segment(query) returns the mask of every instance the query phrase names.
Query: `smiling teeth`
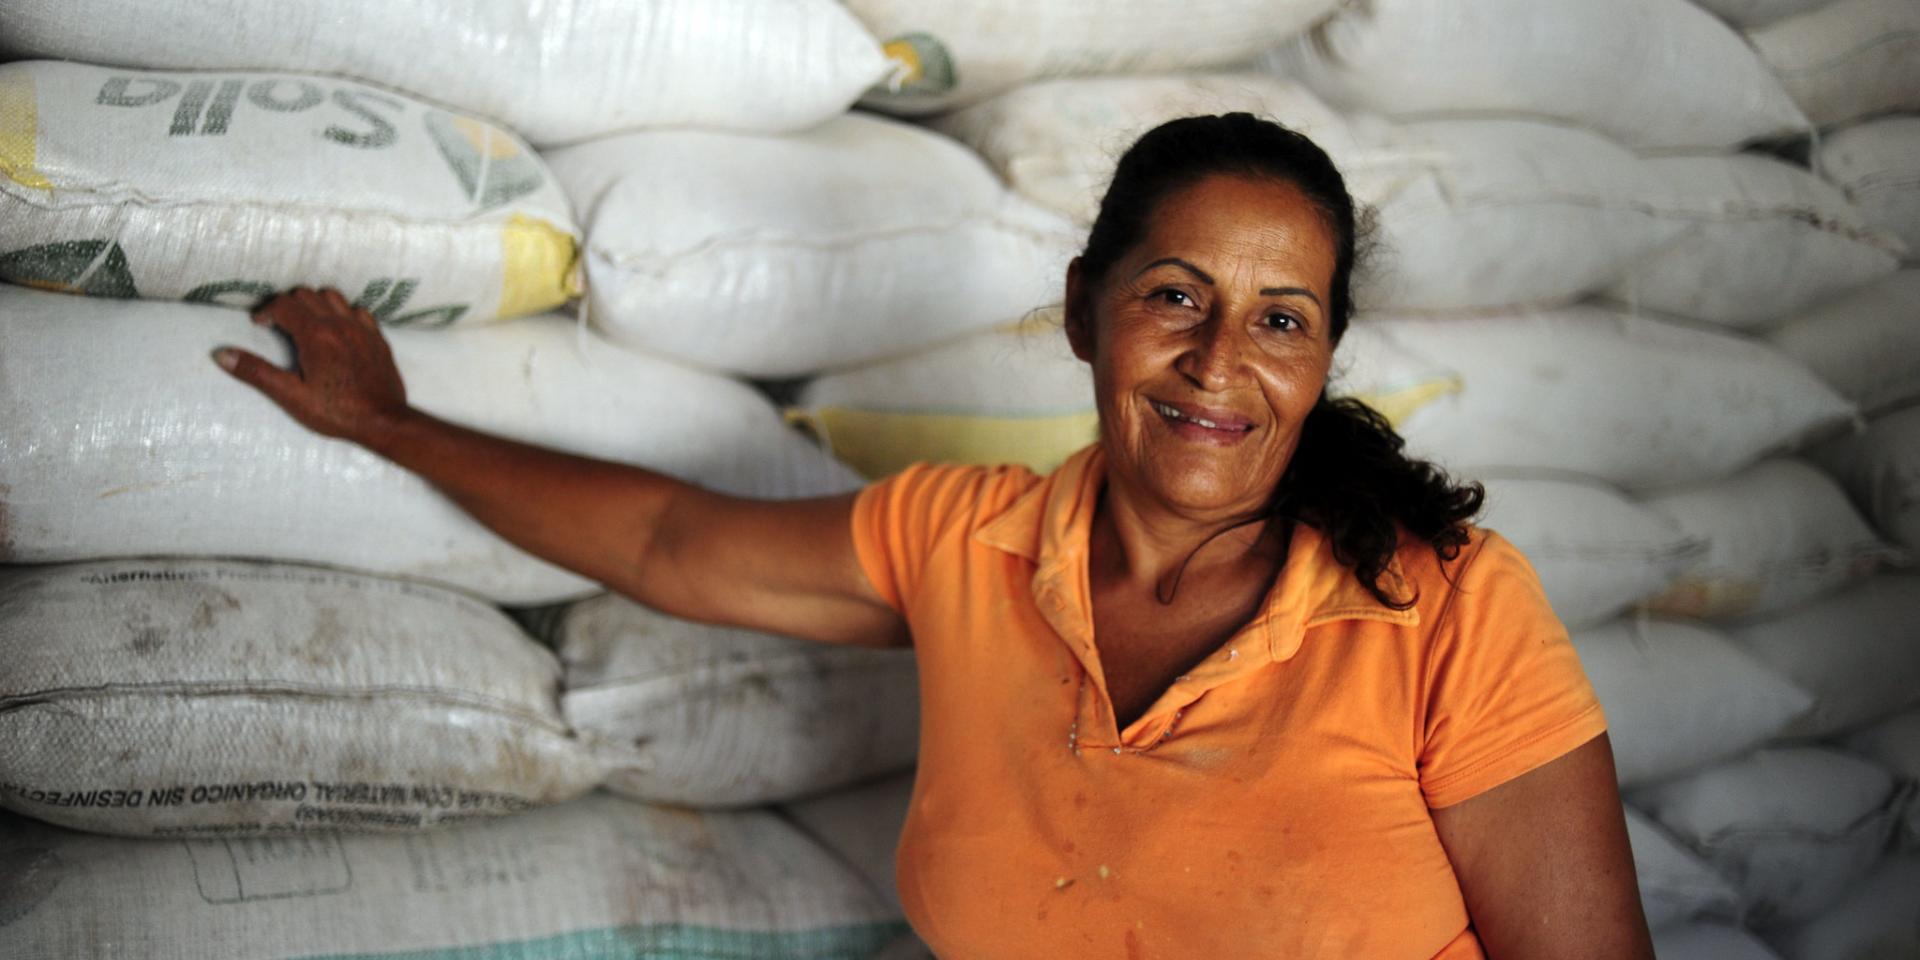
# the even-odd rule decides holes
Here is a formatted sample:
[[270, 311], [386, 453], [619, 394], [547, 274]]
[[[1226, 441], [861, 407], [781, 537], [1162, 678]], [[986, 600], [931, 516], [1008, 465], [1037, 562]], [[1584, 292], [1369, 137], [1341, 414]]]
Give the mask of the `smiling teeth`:
[[1156, 411], [1172, 419], [1189, 421], [1210, 429], [1222, 429], [1214, 422], [1202, 418], [1186, 416], [1176, 409], [1170, 406], [1161, 403], [1155, 402], [1153, 406]]

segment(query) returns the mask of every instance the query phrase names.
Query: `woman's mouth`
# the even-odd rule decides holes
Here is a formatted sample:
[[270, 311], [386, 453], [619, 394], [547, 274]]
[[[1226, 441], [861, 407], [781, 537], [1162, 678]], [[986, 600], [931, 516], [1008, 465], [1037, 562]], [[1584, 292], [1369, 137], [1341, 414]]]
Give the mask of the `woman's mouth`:
[[1215, 443], [1236, 443], [1250, 433], [1254, 426], [1251, 420], [1228, 411], [1176, 405], [1151, 399], [1150, 405], [1175, 433], [1185, 438]]

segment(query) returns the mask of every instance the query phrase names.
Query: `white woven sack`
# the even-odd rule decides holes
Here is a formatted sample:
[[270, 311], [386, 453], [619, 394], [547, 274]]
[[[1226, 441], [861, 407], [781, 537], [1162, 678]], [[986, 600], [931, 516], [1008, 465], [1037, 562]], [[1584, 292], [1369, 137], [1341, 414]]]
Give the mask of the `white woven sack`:
[[356, 82], [290, 74], [163, 73], [52, 62], [0, 64], [0, 279], [93, 296], [168, 299], [249, 307], [270, 293], [298, 285], [338, 287], [388, 324], [433, 326], [527, 314], [554, 308], [578, 292], [575, 228], [566, 199], [531, 149], [505, 129]]
[[1920, 956], [1920, 856], [1889, 857], [1869, 877], [1850, 890], [1843, 899], [1814, 920], [1797, 927], [1769, 932], [1786, 960], [1896, 960]]
[[493, 822], [404, 836], [332, 834], [152, 842], [71, 833], [17, 818], [0, 818], [0, 916], [8, 920], [0, 955], [10, 959], [115, 955], [161, 960], [196, 960], [210, 955], [280, 960], [332, 955], [378, 960], [421, 958], [649, 958], [865, 960], [903, 928], [855, 876], [773, 814], [761, 812], [701, 814], [594, 795], [563, 805]]
[[1841, 592], [1773, 618], [1739, 626], [1729, 632], [1744, 649], [1817, 698], [1814, 707], [1785, 731], [1801, 737], [1827, 736], [1882, 717], [1920, 701], [1920, 576], [1888, 573], [1871, 578]]
[[915, 776], [910, 772], [782, 807], [782, 812], [805, 832], [838, 855], [853, 868], [896, 910], [901, 909], [896, 877], [896, 848], [909, 811]]
[[781, 138], [687, 131], [635, 133], [557, 151], [547, 157], [586, 222], [591, 321], [614, 340], [710, 368], [764, 377], [794, 376], [896, 354], [995, 325], [1059, 299], [1067, 262], [1081, 239], [1062, 219], [1008, 192], [977, 157], [946, 137], [898, 122], [849, 114], [800, 135]]
[[1920, 269], [1909, 269], [1807, 310], [1768, 336], [1772, 343], [1813, 370], [1866, 413], [1880, 411], [1920, 397]]
[[[1856, 731], [1842, 741], [1847, 748], [1884, 766], [1904, 782], [1920, 783], [1920, 710], [1910, 710]], [[1910, 848], [1920, 850], [1920, 793], [1909, 800], [1905, 813], [1901, 841]]]
[[1631, 307], [1743, 328], [1768, 327], [1896, 270], [1905, 249], [1898, 239], [1872, 229], [1863, 210], [1851, 204], [1840, 190], [1799, 167], [1754, 153], [1720, 157], [1670, 157], [1645, 160], [1642, 173], [1657, 186], [1650, 198], [1665, 221], [1686, 226], [1671, 243], [1628, 266], [1606, 293]]
[[912, 652], [836, 646], [672, 619], [615, 595], [575, 603], [560, 619], [552, 639], [564, 665], [563, 713], [604, 765], [609, 789], [642, 799], [702, 807], [759, 805], [816, 793], [911, 766], [918, 745], [918, 686]]
[[1733, 638], [1747, 651], [1814, 696], [1814, 706], [1787, 730], [1800, 737], [1825, 737], [1920, 702], [1920, 615], [1920, 579], [1910, 574], [1881, 574], [1798, 609], [1729, 630]]
[[1462, 0], [1445, 4], [1423, 0], [1374, 0], [1351, 5], [1276, 51], [1268, 62], [1280, 74], [1301, 80], [1336, 106], [1401, 115], [1522, 114], [1555, 118], [1591, 128], [1640, 148], [1726, 148], [1752, 139], [1800, 132], [1806, 121], [1752, 51], [1730, 27], [1685, 0]]
[[1497, 467], [1573, 472], [1631, 488], [1686, 482], [1721, 475], [1814, 431], [1845, 420], [1852, 408], [1810, 373], [1768, 346], [1736, 337], [1587, 306], [1441, 319], [1364, 317], [1406, 348], [1460, 374], [1463, 388], [1420, 408], [1400, 426], [1412, 451], [1464, 474]]
[[[255, 391], [223, 374], [208, 357], [221, 344], [239, 345], [280, 363], [288, 359], [285, 341], [232, 311], [178, 304], [89, 300], [0, 285], [0, 424], [0, 505], [6, 517], [0, 562], [29, 563], [144, 554], [260, 557], [329, 564], [438, 581], [509, 603], [536, 603], [586, 595], [593, 585], [507, 545], [412, 475], [357, 447], [311, 434]], [[859, 479], [782, 425], [767, 402], [745, 385], [614, 349], [557, 317], [464, 330], [392, 332], [390, 340], [413, 402], [422, 409], [472, 427], [595, 457], [641, 463], [729, 493], [770, 497], [821, 495], [855, 488]]]
[[903, 115], [932, 114], [974, 103], [1029, 81], [1068, 76], [1163, 73], [1241, 63], [1308, 27], [1337, 6], [1340, 0], [1210, 0], [1177, 6], [1146, 0], [975, 0], [964, 4], [934, 0], [849, 0], [846, 6], [885, 42], [894, 74], [863, 101], [863, 105]]
[[0, 570], [0, 737], [0, 806], [72, 828], [134, 836], [260, 835], [292, 830], [406, 830], [521, 811], [581, 794], [595, 785], [599, 771], [568, 729], [557, 706], [558, 663], [498, 610], [450, 590], [317, 568], [226, 561], [124, 560]]
[[125, 66], [195, 70], [287, 70], [334, 74], [380, 85], [499, 120], [542, 146], [645, 126], [692, 125], [772, 131], [802, 129], [840, 112], [887, 70], [874, 39], [833, 0], [578, 0], [559, 6], [508, 0], [397, 3], [369, 0], [214, 0], [134, 13], [111, 0], [23, 0], [10, 4], [0, 59], [47, 57]]
[[1662, 960], [1783, 960], [1768, 945], [1744, 929], [1726, 924], [1704, 922], [1683, 924], [1654, 931], [1653, 940], [1656, 955]]
[[1049, 80], [1020, 86], [985, 101], [929, 120], [930, 125], [976, 149], [1019, 193], [1084, 225], [1091, 225], [1119, 158], [1143, 133], [1169, 120], [1194, 115], [1245, 112], [1276, 121], [1311, 138], [1337, 162], [1350, 190], [1365, 198], [1379, 193], [1369, 185], [1392, 178], [1407, 163], [1388, 146], [1369, 147], [1385, 133], [1385, 124], [1365, 118], [1343, 118], [1301, 85], [1256, 72], [1105, 76]]
[[1626, 830], [1631, 847], [1643, 910], [1649, 926], [1656, 930], [1698, 917], [1737, 918], [1739, 910], [1738, 894], [1724, 879], [1645, 816], [1628, 806], [1624, 811]]
[[1817, 8], [1833, 0], [1695, 0], [1698, 5], [1714, 13], [1734, 26], [1743, 29], [1753, 29]]
[[1804, 921], [1824, 911], [1873, 868], [1883, 852], [1893, 825], [1893, 811], [1904, 798], [1887, 772], [1865, 760], [1833, 750], [1803, 747], [1764, 749], [1688, 777], [1635, 791], [1631, 802], [1695, 849], [1741, 893], [1750, 920], [1759, 925]]
[[1920, 7], [1909, 0], [1837, 0], [1800, 15], [1779, 21], [1752, 33], [1750, 39], [1764, 61], [1814, 124], [1828, 126], [1887, 111], [1920, 110]]
[[1661, 190], [1661, 181], [1640, 159], [1612, 140], [1575, 127], [1517, 120], [1461, 120], [1412, 123], [1394, 132], [1396, 149], [1409, 166], [1370, 201], [1378, 213], [1380, 249], [1362, 280], [1361, 299], [1372, 308], [1404, 310], [1451, 311], [1567, 303], [1606, 287], [1627, 268], [1679, 235], [1686, 226], [1647, 201]]
[[1647, 507], [1671, 518], [1685, 533], [1709, 545], [1706, 552], [1689, 563], [1668, 590], [1648, 601], [1651, 609], [1666, 614], [1722, 620], [1757, 617], [1795, 607], [1873, 573], [1882, 564], [1904, 558], [1903, 552], [1882, 540], [1860, 516], [1836, 482], [1802, 460], [1773, 457], [1726, 478], [1664, 492], [1645, 501]]
[[1571, 639], [1608, 718], [1618, 777], [1623, 785], [1647, 783], [1738, 754], [1773, 737], [1812, 705], [1813, 697], [1739, 649], [1719, 633], [1683, 621], [1623, 621], [1574, 633]]
[[1920, 550], [1920, 405], [1890, 413], [1870, 421], [1863, 431], [1822, 444], [1810, 450], [1808, 456], [1835, 477], [1883, 535], [1913, 550]]
[[1481, 476], [1488, 496], [1479, 526], [1496, 530], [1521, 549], [1534, 568], [1558, 618], [1571, 629], [1599, 624], [1669, 585], [1686, 565], [1705, 552], [1707, 543], [1688, 534], [1667, 517], [1645, 507], [1606, 484], [1574, 478]]
[[1846, 128], [1822, 140], [1814, 156], [1815, 168], [1847, 193], [1869, 225], [1900, 238], [1906, 246], [1908, 261], [1920, 260], [1920, 117], [1903, 116], [1882, 119]]

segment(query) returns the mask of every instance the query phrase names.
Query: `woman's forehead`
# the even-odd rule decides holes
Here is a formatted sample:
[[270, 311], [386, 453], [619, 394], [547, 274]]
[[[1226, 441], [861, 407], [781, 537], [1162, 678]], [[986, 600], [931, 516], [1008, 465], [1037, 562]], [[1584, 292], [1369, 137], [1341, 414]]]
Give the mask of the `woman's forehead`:
[[1291, 280], [1311, 279], [1322, 292], [1330, 284], [1337, 254], [1337, 244], [1321, 212], [1299, 188], [1287, 182], [1217, 175], [1170, 193], [1155, 207], [1141, 241], [1127, 256], [1132, 271], [1173, 257], [1207, 271], [1267, 273], [1284, 272]]

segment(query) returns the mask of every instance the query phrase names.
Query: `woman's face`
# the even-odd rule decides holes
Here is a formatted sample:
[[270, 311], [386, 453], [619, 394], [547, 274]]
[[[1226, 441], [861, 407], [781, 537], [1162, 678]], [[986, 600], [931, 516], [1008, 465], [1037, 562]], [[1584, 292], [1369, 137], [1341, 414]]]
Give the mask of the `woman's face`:
[[1307, 197], [1291, 184], [1216, 175], [1162, 198], [1141, 241], [1115, 264], [1095, 287], [1083, 287], [1077, 261], [1068, 273], [1068, 303], [1085, 305], [1068, 313], [1067, 329], [1077, 355], [1092, 365], [1110, 481], [1124, 483], [1181, 514], [1201, 519], [1248, 515], [1266, 506], [1298, 442], [1302, 425], [1324, 387], [1332, 357], [1329, 304], [1335, 261], [1335, 239]]

